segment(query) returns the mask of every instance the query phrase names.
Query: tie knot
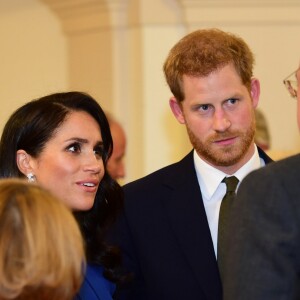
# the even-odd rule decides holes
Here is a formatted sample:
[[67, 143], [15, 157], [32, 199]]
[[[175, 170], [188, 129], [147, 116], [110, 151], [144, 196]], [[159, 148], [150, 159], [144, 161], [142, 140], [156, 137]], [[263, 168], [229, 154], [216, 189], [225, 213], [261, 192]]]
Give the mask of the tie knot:
[[239, 182], [239, 180], [234, 176], [229, 176], [231, 177], [226, 177], [221, 181], [225, 183], [227, 188], [227, 192], [235, 192], [237, 186]]

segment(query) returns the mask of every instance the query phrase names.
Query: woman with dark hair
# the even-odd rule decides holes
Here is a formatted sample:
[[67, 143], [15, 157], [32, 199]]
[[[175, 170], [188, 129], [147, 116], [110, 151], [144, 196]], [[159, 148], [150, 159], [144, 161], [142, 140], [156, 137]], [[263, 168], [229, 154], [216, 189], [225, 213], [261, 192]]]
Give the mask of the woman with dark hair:
[[104, 239], [106, 231], [115, 219], [122, 206], [123, 195], [120, 186], [106, 173], [106, 163], [112, 152], [112, 139], [107, 119], [99, 104], [89, 95], [79, 92], [66, 92], [53, 94], [28, 102], [13, 113], [5, 125], [0, 143], [0, 178], [19, 177], [27, 177], [29, 181], [35, 182], [51, 191], [59, 198], [73, 211], [81, 230], [85, 243], [87, 266], [84, 283], [76, 299], [111, 299], [117, 283], [121, 280], [120, 265], [120, 254], [118, 250], [105, 244]]

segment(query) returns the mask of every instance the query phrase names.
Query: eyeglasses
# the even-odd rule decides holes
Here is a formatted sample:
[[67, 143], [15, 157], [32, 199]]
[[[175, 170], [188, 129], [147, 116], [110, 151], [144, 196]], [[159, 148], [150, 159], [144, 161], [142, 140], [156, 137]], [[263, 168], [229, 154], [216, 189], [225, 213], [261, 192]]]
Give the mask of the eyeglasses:
[[283, 82], [289, 93], [291, 97], [296, 98], [297, 96], [298, 84], [296, 80], [296, 74], [297, 70], [296, 70], [284, 79]]

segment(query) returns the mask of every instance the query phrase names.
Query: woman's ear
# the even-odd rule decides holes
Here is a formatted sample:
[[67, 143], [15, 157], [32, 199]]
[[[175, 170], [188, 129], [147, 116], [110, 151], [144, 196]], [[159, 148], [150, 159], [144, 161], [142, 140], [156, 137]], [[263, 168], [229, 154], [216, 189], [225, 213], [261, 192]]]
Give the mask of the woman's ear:
[[17, 151], [16, 156], [16, 162], [19, 169], [21, 173], [22, 173], [26, 176], [30, 173], [34, 172], [33, 171], [33, 169], [31, 165], [32, 164], [31, 161], [32, 160], [31, 156], [24, 150], [21, 149]]

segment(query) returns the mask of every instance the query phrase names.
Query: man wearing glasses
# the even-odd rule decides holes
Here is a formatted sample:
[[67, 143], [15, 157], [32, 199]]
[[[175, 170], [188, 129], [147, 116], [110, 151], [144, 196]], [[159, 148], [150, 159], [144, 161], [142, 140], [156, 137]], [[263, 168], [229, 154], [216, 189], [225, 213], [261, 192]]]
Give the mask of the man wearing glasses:
[[[225, 259], [225, 279], [223, 283], [224, 300], [275, 300], [300, 299], [300, 175], [300, 154], [298, 154], [253, 172], [244, 179], [238, 191], [236, 201], [232, 208], [231, 220], [229, 226], [230, 236], [227, 247], [227, 255]], [[284, 83], [292, 97], [297, 99], [297, 112], [298, 126], [300, 130], [300, 95], [299, 91], [300, 77], [300, 65], [297, 70], [285, 79]]]

